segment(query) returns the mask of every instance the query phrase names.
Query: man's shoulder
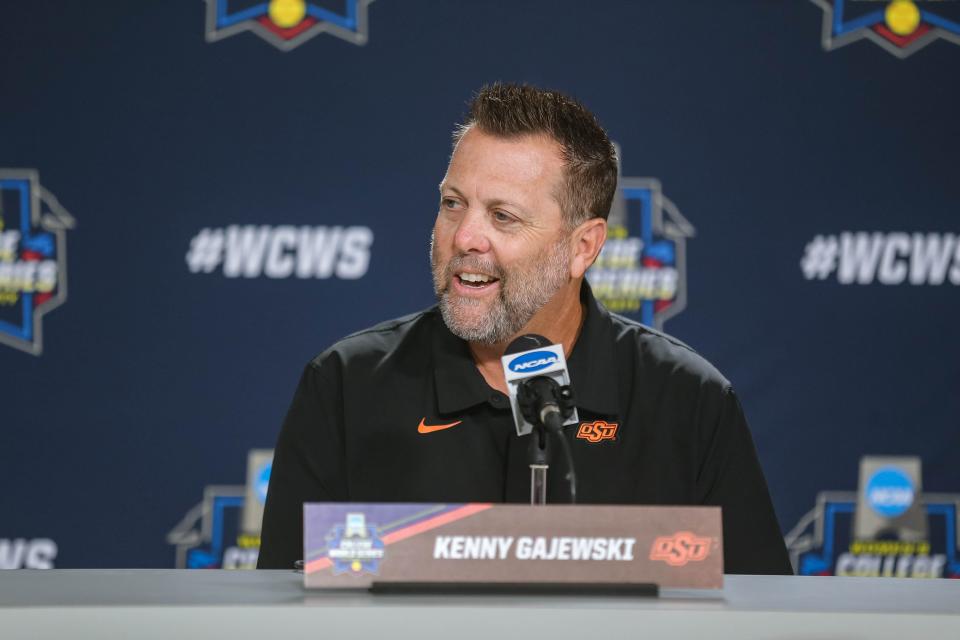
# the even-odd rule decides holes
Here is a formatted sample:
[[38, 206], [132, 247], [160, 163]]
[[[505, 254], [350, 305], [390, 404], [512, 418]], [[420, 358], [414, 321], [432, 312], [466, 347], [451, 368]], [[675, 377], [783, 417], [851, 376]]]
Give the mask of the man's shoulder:
[[333, 359], [342, 364], [360, 361], [380, 360], [406, 347], [420, 348], [427, 351], [431, 332], [437, 329], [438, 312], [435, 306], [418, 312], [381, 322], [368, 328], [357, 331], [342, 338], [320, 353], [310, 361], [313, 366], [319, 367]]
[[609, 317], [613, 328], [613, 337], [618, 353], [632, 352], [645, 372], [661, 374], [665, 376], [685, 378], [700, 384], [714, 385], [725, 390], [731, 386], [729, 381], [716, 367], [689, 345], [675, 337], [664, 332], [618, 314], [610, 313]]

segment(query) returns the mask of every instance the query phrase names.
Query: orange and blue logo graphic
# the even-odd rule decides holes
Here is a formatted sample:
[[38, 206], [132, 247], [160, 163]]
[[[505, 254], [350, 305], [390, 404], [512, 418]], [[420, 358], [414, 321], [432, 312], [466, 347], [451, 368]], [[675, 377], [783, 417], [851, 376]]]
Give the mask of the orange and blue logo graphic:
[[368, 39], [367, 7], [374, 0], [341, 0], [337, 2], [316, 0], [207, 0], [206, 37], [208, 42], [214, 42], [247, 31], [254, 33], [284, 52], [294, 49], [315, 36], [326, 33], [358, 45], [364, 45]]
[[76, 225], [73, 217], [62, 207], [54, 196], [40, 185], [37, 171], [30, 169], [0, 169], [0, 343], [37, 355], [43, 354], [42, 319], [44, 315], [65, 302], [67, 293], [66, 282], [66, 231]]
[[[635, 315], [646, 325], [662, 328], [665, 321], [681, 312], [686, 307], [686, 240], [695, 235], [695, 230], [671, 200], [664, 195], [658, 179], [625, 177], [618, 177], [618, 186], [608, 219], [608, 237], [603, 249], [587, 275], [595, 297], [611, 311]], [[618, 147], [617, 156], [620, 165], [620, 151]]]
[[822, 30], [822, 43], [825, 50], [829, 51], [863, 39], [872, 41], [897, 57], [905, 58], [938, 39], [960, 44], [960, 0], [811, 0], [824, 11]]
[[688, 531], [680, 531], [671, 536], [663, 536], [656, 538], [651, 547], [649, 558], [654, 561], [662, 561], [673, 567], [684, 566], [690, 562], [697, 562], [705, 560], [710, 555], [712, 539], [700, 536]]
[[618, 423], [608, 423], [601, 420], [591, 422], [585, 422], [580, 424], [576, 437], [595, 444], [605, 440], [615, 440], [618, 427]]

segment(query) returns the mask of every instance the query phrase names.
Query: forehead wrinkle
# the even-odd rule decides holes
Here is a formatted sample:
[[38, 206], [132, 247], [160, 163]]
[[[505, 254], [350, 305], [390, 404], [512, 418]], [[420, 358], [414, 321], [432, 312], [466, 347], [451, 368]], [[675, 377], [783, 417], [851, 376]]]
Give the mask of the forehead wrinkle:
[[565, 192], [567, 167], [562, 148], [556, 140], [544, 134], [524, 134], [506, 137], [490, 134], [472, 126], [459, 140], [451, 157], [441, 188], [449, 188], [468, 200], [474, 199], [488, 209], [503, 204], [515, 207], [522, 213], [532, 213], [543, 207], [545, 199], [558, 208], [563, 219], [562, 197]]
[[563, 175], [566, 164], [559, 144], [545, 135], [525, 135], [506, 137], [495, 136], [479, 130], [472, 130], [461, 139], [451, 159], [448, 170], [466, 161], [481, 169], [492, 177], [502, 179], [514, 179], [519, 176], [528, 181], [535, 181], [544, 177], [550, 172], [552, 159]]
[[[524, 190], [520, 189], [518, 194], [516, 186], [505, 185], [497, 181], [480, 179], [474, 190], [477, 201], [487, 209], [492, 209], [502, 206], [512, 207], [524, 212], [528, 211], [530, 207], [522, 203]], [[448, 190], [465, 199], [470, 199], [464, 192], [455, 185], [445, 180], [441, 185], [441, 192]], [[491, 190], [498, 195], [484, 195]]]

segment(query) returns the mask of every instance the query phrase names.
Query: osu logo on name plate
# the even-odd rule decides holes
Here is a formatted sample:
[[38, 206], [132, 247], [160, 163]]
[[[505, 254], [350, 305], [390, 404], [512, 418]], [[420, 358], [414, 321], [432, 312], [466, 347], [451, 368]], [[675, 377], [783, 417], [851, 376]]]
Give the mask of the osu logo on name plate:
[[661, 536], [655, 539], [651, 547], [649, 558], [654, 561], [663, 561], [674, 567], [684, 566], [690, 562], [704, 561], [710, 554], [712, 543], [710, 538], [698, 536], [690, 531], [681, 531], [669, 536]]

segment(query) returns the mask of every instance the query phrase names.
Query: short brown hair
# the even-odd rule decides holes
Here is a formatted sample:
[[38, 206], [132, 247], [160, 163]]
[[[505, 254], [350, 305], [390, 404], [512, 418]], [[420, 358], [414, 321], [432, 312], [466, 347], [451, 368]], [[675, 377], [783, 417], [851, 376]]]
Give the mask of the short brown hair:
[[470, 128], [475, 126], [483, 132], [502, 137], [543, 134], [548, 135], [561, 146], [566, 166], [565, 188], [557, 197], [568, 225], [572, 228], [590, 218], [607, 218], [616, 189], [618, 171], [614, 146], [594, 115], [576, 100], [559, 92], [540, 89], [526, 84], [495, 83], [483, 87], [470, 102], [468, 118], [454, 131], [454, 147]]

